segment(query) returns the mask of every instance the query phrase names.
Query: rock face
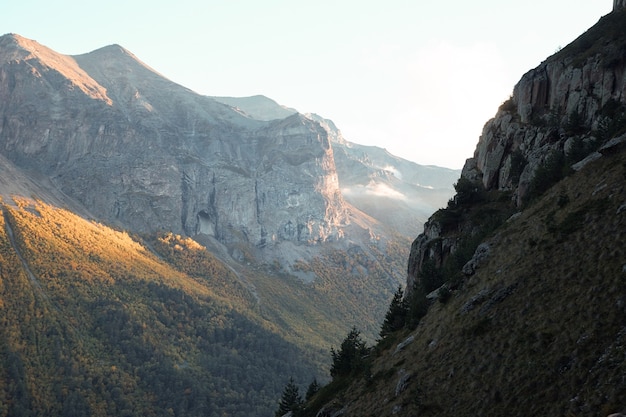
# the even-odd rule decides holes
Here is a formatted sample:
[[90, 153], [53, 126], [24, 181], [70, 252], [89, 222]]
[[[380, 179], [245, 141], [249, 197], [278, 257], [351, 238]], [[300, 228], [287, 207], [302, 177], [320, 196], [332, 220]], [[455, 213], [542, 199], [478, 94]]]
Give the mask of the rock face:
[[615, 11], [623, 8], [626, 7], [626, 0], [614, 0], [613, 5], [613, 11]]
[[[464, 169], [468, 173], [477, 170], [486, 189], [516, 189], [519, 203], [525, 192], [528, 181], [532, 178], [537, 167], [552, 150], [568, 150], [568, 145], [582, 131], [593, 131], [596, 135], [609, 134], [610, 126], [619, 115], [617, 111], [625, 103], [626, 83], [626, 67], [624, 59], [624, 43], [612, 42], [609, 47], [603, 47], [616, 37], [625, 19], [624, 12], [620, 11], [604, 17], [599, 23], [568, 46], [523, 76], [516, 86], [510, 100], [503, 104], [495, 117], [486, 124], [472, 160], [468, 161]], [[515, 151], [529, 163], [523, 167], [513, 167]]]
[[[561, 155], [573, 165], [587, 156], [587, 152], [580, 153], [576, 151], [598, 148], [599, 153], [603, 153], [601, 145], [626, 132], [626, 40], [622, 32], [626, 21], [625, 1], [614, 1], [614, 12], [604, 17], [593, 27], [569, 45], [524, 75], [514, 88], [512, 96], [499, 109], [495, 117], [486, 123], [472, 158], [467, 160], [462, 172], [463, 178], [482, 187], [487, 191], [506, 191], [511, 193], [513, 202], [518, 208], [522, 207], [538, 170], [554, 154]], [[437, 218], [431, 218], [425, 225], [424, 232], [414, 241], [408, 267], [408, 284], [412, 287], [425, 259], [433, 259], [438, 266], [447, 255], [454, 252], [458, 237], [442, 234], [442, 227]]]
[[[164, 230], [205, 239], [214, 239], [232, 249], [241, 243], [267, 259], [281, 242], [312, 248], [322, 242], [368, 242], [390, 226], [408, 238], [434, 208], [441, 206], [453, 193], [451, 185], [460, 172], [436, 167], [421, 167], [373, 147], [366, 148], [345, 141], [333, 122], [314, 115], [303, 115], [262, 96], [243, 98], [201, 96], [161, 76], [123, 48], [114, 44], [80, 56], [66, 56], [16, 34], [0, 37], [0, 153], [18, 167], [51, 179], [61, 192], [79, 202], [98, 220], [143, 234]], [[337, 169], [333, 145], [339, 150], [342, 169]]]
[[319, 124], [299, 114], [272, 121], [255, 120], [230, 106], [196, 94], [164, 78], [119, 46], [109, 46], [84, 55], [71, 57], [58, 54], [41, 45], [15, 35], [5, 35], [0, 40], [0, 111], [3, 121], [0, 131], [0, 151], [20, 167], [36, 171], [52, 178], [62, 191], [79, 201], [100, 219], [140, 232], [154, 232], [162, 228], [190, 235], [201, 233], [212, 236], [224, 243], [243, 241], [261, 248], [283, 240], [306, 244], [339, 239], [349, 219], [340, 191], [328, 134]]
[[[460, 170], [449, 169], [433, 166], [423, 166], [392, 155], [384, 149], [373, 146], [366, 146], [347, 141], [337, 127], [332, 121], [315, 114], [307, 114], [306, 117], [320, 124], [326, 131], [332, 146], [335, 164], [342, 195], [347, 202], [381, 223], [390, 226], [401, 235], [411, 238], [417, 234], [431, 213], [445, 205], [454, 192], [453, 183], [460, 177]], [[276, 120], [295, 113], [295, 110], [287, 109], [264, 97], [254, 97], [232, 98], [216, 97], [215, 100], [231, 105], [258, 120]]]

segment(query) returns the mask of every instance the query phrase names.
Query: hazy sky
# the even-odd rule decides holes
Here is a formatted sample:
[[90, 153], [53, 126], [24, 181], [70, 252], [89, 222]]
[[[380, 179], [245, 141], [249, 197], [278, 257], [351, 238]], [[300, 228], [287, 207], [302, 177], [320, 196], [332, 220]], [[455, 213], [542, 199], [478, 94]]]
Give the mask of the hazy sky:
[[201, 94], [238, 97], [262, 94], [303, 113], [312, 112], [333, 120], [349, 141], [383, 147], [392, 153], [418, 163], [458, 168], [472, 155], [485, 121], [494, 116], [498, 106], [508, 98], [519, 77], [588, 29], [612, 9], [612, 0], [527, 0], [521, 1], [469, 0], [176, 0], [112, 0], [95, 2], [90, 0], [0, 0], [0, 34], [17, 33], [65, 54], [82, 54], [116, 42], [163, 75]]

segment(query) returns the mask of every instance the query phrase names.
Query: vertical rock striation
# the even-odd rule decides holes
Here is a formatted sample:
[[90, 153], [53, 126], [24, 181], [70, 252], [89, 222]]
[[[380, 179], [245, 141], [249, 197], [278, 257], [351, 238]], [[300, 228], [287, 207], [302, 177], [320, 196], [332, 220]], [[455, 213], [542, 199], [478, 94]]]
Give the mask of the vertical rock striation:
[[206, 234], [224, 243], [244, 242], [261, 248], [285, 240], [301, 244], [312, 244], [342, 238], [342, 228], [348, 222], [347, 211], [340, 192], [328, 133], [316, 122], [298, 113], [278, 120], [256, 120], [228, 105], [195, 93], [164, 78], [120, 46], [112, 45], [80, 56], [66, 56], [16, 35], [4, 35], [0, 40], [0, 151], [19, 166], [50, 176], [62, 191], [79, 201], [100, 219], [139, 232], [153, 232], [163, 229], [190, 235]]

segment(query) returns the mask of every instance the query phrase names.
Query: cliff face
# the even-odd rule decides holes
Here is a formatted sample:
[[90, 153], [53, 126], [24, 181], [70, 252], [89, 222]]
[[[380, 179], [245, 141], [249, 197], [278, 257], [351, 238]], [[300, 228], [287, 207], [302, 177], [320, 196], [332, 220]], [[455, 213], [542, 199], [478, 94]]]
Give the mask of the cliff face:
[[[552, 150], [568, 150], [568, 144], [583, 131], [590, 133], [585, 140], [600, 139], [618, 115], [615, 111], [626, 102], [626, 69], [624, 59], [625, 44], [619, 38], [620, 25], [624, 20], [624, 12], [607, 15], [600, 23], [567, 47], [524, 75], [515, 87], [511, 99], [503, 104], [497, 115], [486, 124], [472, 159], [468, 160], [464, 168], [467, 176], [480, 176], [485, 189], [516, 189], [517, 204], [521, 203], [528, 184], [538, 166]], [[512, 161], [515, 150], [528, 162], [521, 172], [512, 172]]]
[[[346, 140], [339, 129], [333, 122], [318, 115], [309, 113], [306, 117], [320, 124], [327, 133], [332, 147], [334, 160], [341, 193], [345, 201], [382, 224], [389, 226], [401, 235], [410, 238], [417, 235], [432, 212], [446, 204], [453, 193], [453, 184], [460, 174], [460, 170], [455, 170], [433, 166], [425, 166], [397, 157], [378, 147], [361, 145]], [[295, 110], [286, 108], [263, 96], [237, 98], [229, 97], [215, 97], [216, 100], [230, 105], [258, 120], [278, 120], [294, 114]]]
[[[626, 22], [626, 13], [616, 1], [616, 11], [604, 17], [593, 27], [573, 42], [524, 75], [515, 87], [509, 100], [503, 103], [495, 117], [486, 123], [473, 156], [467, 160], [462, 172], [461, 181], [467, 181], [487, 193], [496, 192], [506, 193], [510, 197], [513, 207], [520, 210], [531, 197], [537, 185], [546, 174], [545, 168], [556, 156], [576, 168], [585, 163], [574, 165], [590, 154], [591, 160], [604, 152], [602, 148], [609, 140], [626, 132], [625, 112], [626, 106], [626, 40], [622, 30]], [[446, 230], [438, 216], [433, 216], [425, 225], [424, 232], [414, 241], [408, 267], [408, 289], [413, 287], [425, 259], [433, 259], [437, 265], [454, 252], [462, 235], [476, 229], [476, 222], [459, 223], [455, 230]]]
[[114, 45], [83, 55], [72, 57], [60, 55], [41, 45], [15, 35], [6, 35], [0, 39], [0, 110], [4, 121], [0, 129], [0, 151], [19, 166], [50, 176], [62, 191], [79, 201], [100, 219], [141, 233], [167, 229], [178, 233], [211, 235], [223, 243], [242, 241], [259, 247], [285, 240], [305, 244], [335, 240], [342, 236], [342, 227], [348, 223], [347, 208], [341, 196], [328, 134], [320, 125], [299, 114], [273, 121], [254, 120], [232, 107], [192, 92], [162, 77], [121, 47]]
[[473, 157], [468, 159], [448, 206], [432, 215], [411, 247], [404, 306], [392, 302], [384, 322], [397, 327], [377, 344], [363, 360], [368, 362], [346, 379], [334, 380], [324, 392], [306, 405], [304, 416], [475, 416], [479, 415], [622, 416], [626, 411], [626, 200], [626, 100], [625, 93], [626, 13], [621, 9], [607, 16], [577, 40], [522, 77], [511, 97], [486, 125]]

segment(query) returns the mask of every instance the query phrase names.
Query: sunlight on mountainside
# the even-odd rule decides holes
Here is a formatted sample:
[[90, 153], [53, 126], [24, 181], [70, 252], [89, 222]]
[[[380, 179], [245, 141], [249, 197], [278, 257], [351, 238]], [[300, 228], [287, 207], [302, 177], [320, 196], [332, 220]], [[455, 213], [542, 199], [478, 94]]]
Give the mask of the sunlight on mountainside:
[[[94, 222], [88, 222], [65, 210], [52, 207], [39, 202], [34, 203], [26, 199], [14, 198], [20, 209], [5, 207], [8, 216], [14, 227], [20, 250], [30, 261], [30, 266], [46, 285], [56, 287], [63, 284], [59, 281], [74, 278], [91, 282], [100, 281], [110, 285], [121, 280], [127, 280], [129, 270], [137, 279], [162, 281], [167, 276], [167, 283], [185, 290], [191, 294], [206, 296], [210, 294], [206, 287], [201, 286], [173, 271], [148, 252], [125, 232], [119, 232]], [[55, 263], [50, 263], [50, 259], [54, 259]]]
[[71, 81], [73, 85], [92, 98], [102, 100], [111, 106], [112, 100], [108, 97], [106, 89], [100, 85], [81, 69], [73, 58], [69, 56], [59, 54], [36, 42], [17, 35], [6, 36], [7, 40], [11, 37], [14, 39], [16, 44], [26, 52], [27, 51], [42, 62], [45, 66], [37, 68], [35, 65], [32, 69], [38, 76], [46, 78], [55, 76], [54, 72], [59, 71], [63, 77]]
[[[297, 360], [303, 354], [298, 347], [286, 341], [253, 310], [255, 299], [230, 276], [225, 268], [194, 242], [174, 235], [164, 236], [157, 257], [129, 235], [83, 219], [67, 211], [28, 199], [15, 197], [17, 207], [4, 204], [0, 225], [0, 338], [4, 342], [0, 347], [0, 416], [17, 416], [31, 409], [38, 415], [163, 415], [160, 411], [170, 409], [181, 415], [199, 415], [201, 410], [238, 416], [267, 414], [273, 407], [276, 381], [266, 375], [281, 377], [282, 370], [307, 377], [315, 370], [311, 359]], [[168, 248], [178, 255], [173, 267], [160, 258], [168, 254]], [[247, 406], [239, 403], [242, 387], [246, 388]]]

